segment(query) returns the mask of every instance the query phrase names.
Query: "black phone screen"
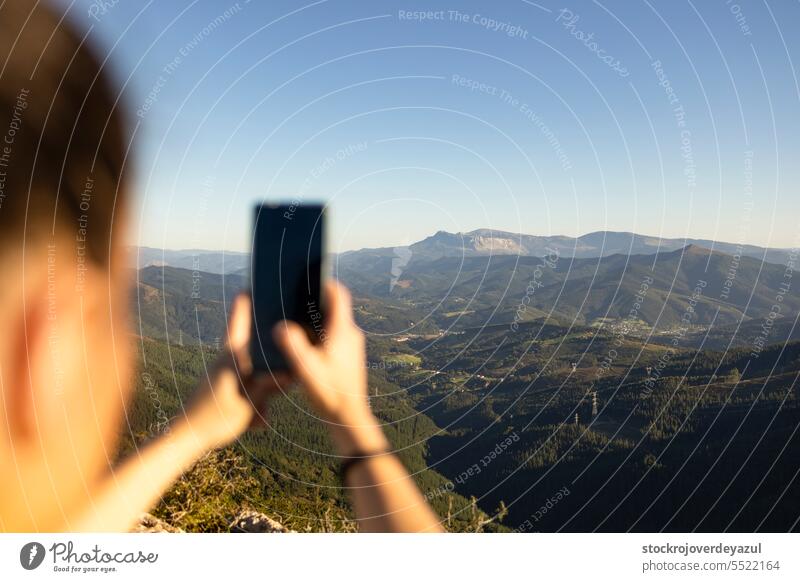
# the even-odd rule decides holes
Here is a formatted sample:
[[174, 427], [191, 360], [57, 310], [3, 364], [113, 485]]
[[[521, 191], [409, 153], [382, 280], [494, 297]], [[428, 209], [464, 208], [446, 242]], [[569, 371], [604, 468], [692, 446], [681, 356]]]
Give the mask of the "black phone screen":
[[253, 314], [250, 352], [255, 370], [282, 370], [288, 368], [288, 364], [273, 340], [272, 333], [275, 324], [286, 319], [297, 322], [305, 328], [312, 342], [318, 343], [323, 335], [322, 273], [324, 229], [324, 210], [321, 204], [263, 204], [255, 208], [251, 265], [251, 290], [253, 305]]

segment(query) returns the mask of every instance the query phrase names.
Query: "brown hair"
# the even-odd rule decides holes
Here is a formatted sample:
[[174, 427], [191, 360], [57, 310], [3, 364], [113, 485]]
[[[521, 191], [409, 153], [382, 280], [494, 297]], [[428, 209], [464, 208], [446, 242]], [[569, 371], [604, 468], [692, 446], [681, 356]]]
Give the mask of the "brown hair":
[[24, 0], [6, 0], [0, 4], [0, 244], [7, 249], [30, 243], [33, 236], [60, 231], [76, 237], [76, 243], [90, 259], [102, 264], [108, 262], [118, 197], [125, 194], [122, 184], [126, 139], [122, 112], [99, 59], [87, 45], [86, 37], [80, 38], [65, 19], [60, 19], [43, 3]]

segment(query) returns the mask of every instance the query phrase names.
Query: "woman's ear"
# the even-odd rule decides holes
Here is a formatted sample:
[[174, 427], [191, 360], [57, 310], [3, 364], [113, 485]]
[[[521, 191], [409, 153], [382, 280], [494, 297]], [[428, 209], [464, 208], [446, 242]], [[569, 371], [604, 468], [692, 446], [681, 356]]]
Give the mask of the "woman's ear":
[[16, 447], [39, 438], [42, 427], [50, 424], [56, 407], [54, 402], [62, 392], [65, 378], [61, 348], [65, 339], [59, 331], [59, 320], [65, 319], [72, 308], [72, 299], [58, 291], [59, 286], [55, 278], [43, 277], [28, 269], [24, 277], [22, 292], [17, 296], [18, 304], [7, 336], [9, 357], [4, 372], [4, 397], [7, 408], [10, 437]]
[[[50, 244], [42, 255], [28, 254], [18, 292], [12, 297], [16, 305], [8, 306], [10, 317], [5, 339], [7, 358], [2, 371], [3, 393], [10, 435], [15, 446], [30, 441], [45, 445], [45, 436], [52, 431], [57, 434], [65, 429], [65, 417], [67, 412], [87, 396], [88, 387], [84, 381], [87, 364], [84, 349], [86, 342], [82, 312], [100, 298], [101, 292], [76, 293], [74, 281], [75, 258], [62, 256], [71, 248], [67, 245], [57, 253], [55, 244]], [[68, 435], [61, 432], [61, 440]]]
[[[0, 373], [0, 379], [2, 383], [2, 404], [7, 423], [8, 437], [12, 446], [17, 446], [31, 440], [35, 435], [36, 430], [35, 399], [32, 390], [28, 361], [29, 352], [26, 334], [26, 320], [30, 319], [32, 314], [23, 314], [20, 310], [12, 315], [11, 325], [6, 328], [6, 347], [8, 356]], [[40, 324], [30, 326], [33, 332]]]

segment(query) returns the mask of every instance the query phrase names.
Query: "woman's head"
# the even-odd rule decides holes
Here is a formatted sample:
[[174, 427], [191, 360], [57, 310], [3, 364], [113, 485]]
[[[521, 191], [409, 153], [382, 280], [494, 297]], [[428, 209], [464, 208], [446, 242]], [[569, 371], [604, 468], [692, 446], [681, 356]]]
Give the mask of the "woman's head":
[[0, 447], [0, 527], [9, 530], [67, 528], [70, 517], [90, 500], [93, 484], [114, 454], [115, 439], [129, 387], [130, 353], [126, 331], [127, 288], [122, 226], [126, 209], [123, 176], [126, 159], [127, 136], [117, 94], [111, 88], [102, 60], [88, 48], [86, 40], [40, 2], [7, 0], [0, 5], [0, 261], [3, 282], [0, 292]]

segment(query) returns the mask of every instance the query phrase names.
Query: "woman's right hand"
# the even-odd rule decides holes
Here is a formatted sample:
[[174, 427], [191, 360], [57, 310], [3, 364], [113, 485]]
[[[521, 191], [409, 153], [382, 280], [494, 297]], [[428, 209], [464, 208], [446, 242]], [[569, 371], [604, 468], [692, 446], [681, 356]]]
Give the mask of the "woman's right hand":
[[387, 449], [388, 444], [380, 428], [380, 423], [373, 415], [368, 405], [365, 337], [353, 319], [351, 298], [346, 288], [337, 282], [329, 281], [326, 288], [328, 303], [328, 310], [324, 334], [317, 346], [310, 342], [305, 331], [295, 322], [285, 321], [278, 324], [273, 331], [276, 342], [291, 365], [294, 373], [303, 385], [312, 403], [330, 427], [334, 442], [340, 454], [345, 456], [374, 452]]
[[327, 287], [329, 312], [320, 346], [311, 344], [304, 330], [297, 323], [285, 322], [279, 324], [274, 331], [275, 338], [316, 408], [329, 425], [336, 450], [344, 457], [363, 457], [360, 461], [350, 465], [343, 482], [349, 487], [357, 520], [362, 531], [383, 532], [442, 532], [439, 520], [396, 455], [388, 454], [390, 446], [368, 404], [365, 337], [353, 320], [350, 296], [346, 289], [338, 283], [330, 282]]

